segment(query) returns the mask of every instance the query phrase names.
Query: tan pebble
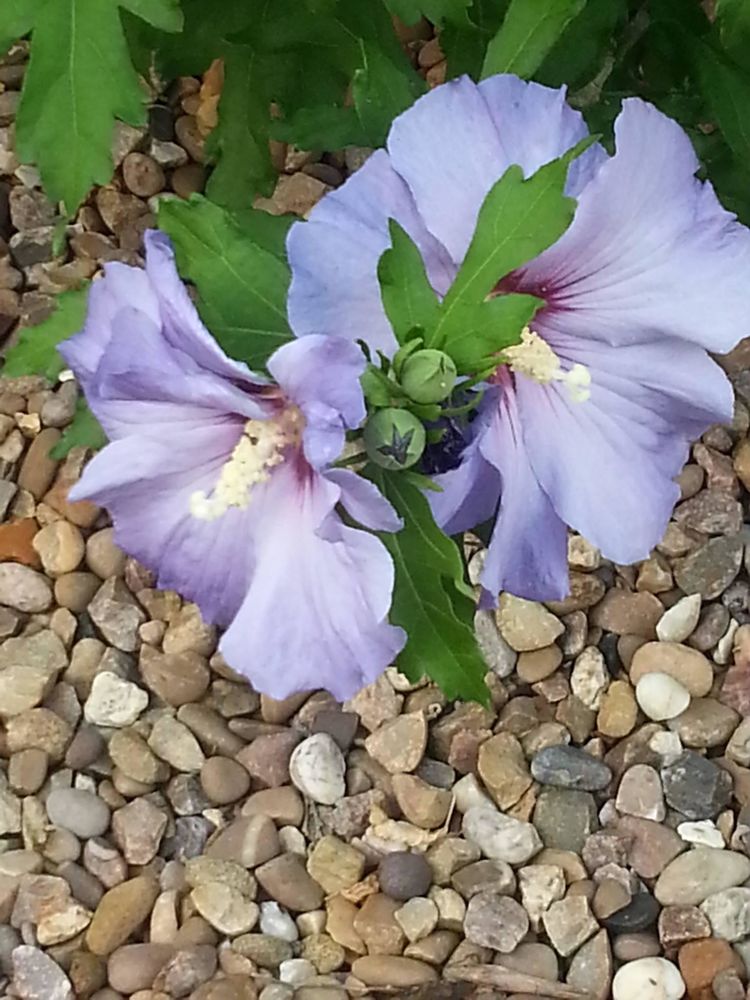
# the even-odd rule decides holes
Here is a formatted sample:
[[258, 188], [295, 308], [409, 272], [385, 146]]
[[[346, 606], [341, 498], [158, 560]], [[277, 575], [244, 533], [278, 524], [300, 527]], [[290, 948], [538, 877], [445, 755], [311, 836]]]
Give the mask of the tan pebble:
[[41, 529], [34, 538], [33, 546], [39, 555], [46, 572], [53, 577], [72, 572], [77, 569], [83, 557], [85, 546], [80, 530], [75, 525], [63, 520], [58, 520]]
[[415, 770], [424, 755], [427, 741], [427, 721], [422, 713], [414, 713], [401, 716], [385, 723], [365, 740], [365, 747], [368, 753], [390, 773], [409, 772]]
[[562, 651], [556, 644], [537, 650], [520, 653], [516, 664], [516, 671], [520, 679], [527, 684], [533, 684], [553, 674], [561, 664], [563, 656]]
[[217, 805], [226, 805], [243, 798], [248, 792], [250, 785], [250, 776], [242, 765], [231, 759], [217, 756], [208, 758], [204, 763], [200, 773], [201, 784], [206, 795], [211, 802]]
[[316, 842], [308, 858], [307, 869], [312, 878], [328, 893], [334, 894], [350, 887], [360, 880], [364, 872], [365, 856], [355, 848], [334, 836], [328, 834]]
[[425, 963], [416, 960], [394, 955], [369, 955], [356, 959], [352, 964], [352, 974], [368, 986], [408, 988], [438, 981], [438, 975], [434, 969]]
[[704, 697], [711, 689], [713, 681], [713, 669], [711, 663], [701, 652], [688, 646], [670, 642], [649, 642], [639, 648], [633, 656], [629, 671], [631, 683], [636, 684], [645, 675], [651, 673], [665, 673], [679, 683], [694, 697]]
[[122, 164], [123, 178], [128, 189], [137, 196], [143, 198], [148, 198], [156, 194], [164, 188], [165, 180], [164, 172], [157, 162], [149, 156], [138, 152], [131, 152], [125, 158]]
[[84, 612], [100, 585], [99, 579], [91, 574], [85, 572], [77, 571], [58, 576], [55, 581], [54, 590], [55, 599], [58, 604], [76, 613]]
[[125, 568], [126, 556], [114, 542], [114, 530], [110, 528], [105, 528], [90, 535], [86, 542], [85, 551], [86, 561], [88, 568], [103, 580], [116, 576], [122, 576]]
[[513, 649], [519, 652], [538, 650], [550, 645], [564, 630], [563, 624], [541, 604], [523, 599], [504, 593], [500, 597], [497, 615], [498, 626], [503, 637]]
[[40, 500], [50, 486], [58, 466], [57, 460], [50, 457], [50, 451], [61, 438], [61, 432], [54, 428], [48, 428], [41, 431], [32, 442], [25, 457], [18, 475], [18, 486], [31, 493], [36, 500]]
[[210, 674], [205, 657], [198, 653], [188, 650], [178, 653], [164, 654], [145, 644], [140, 650], [139, 669], [146, 685], [165, 702], [176, 707], [200, 700], [208, 689]]
[[635, 727], [638, 713], [638, 709], [633, 689], [626, 681], [617, 680], [612, 682], [603, 695], [597, 718], [597, 728], [605, 736], [615, 739], [626, 737]]
[[354, 920], [358, 913], [357, 906], [339, 894], [329, 898], [326, 902], [326, 912], [327, 916], [326, 929], [332, 939], [350, 951], [360, 955], [365, 954], [366, 947], [361, 937], [354, 928]]
[[251, 868], [275, 858], [281, 851], [277, 830], [272, 820], [268, 816], [256, 815], [237, 819], [226, 827], [211, 841], [206, 849], [206, 855], [211, 858], [237, 862], [247, 868]]
[[304, 804], [301, 796], [297, 790], [290, 785], [275, 788], [263, 789], [250, 795], [242, 805], [242, 815], [251, 815], [260, 814], [268, 816], [279, 824], [297, 826], [302, 822], [304, 815]]
[[148, 944], [132, 944], [117, 948], [109, 957], [107, 965], [108, 982], [112, 988], [123, 994], [131, 995], [137, 991], [149, 988], [160, 969], [173, 954], [173, 949], [169, 945], [150, 943]]
[[237, 890], [224, 883], [216, 882], [209, 882], [195, 888], [190, 896], [199, 913], [219, 932], [233, 936], [249, 932], [258, 921], [259, 909], [255, 903], [250, 901]]
[[619, 635], [629, 634], [641, 636], [648, 639], [655, 638], [657, 624], [664, 612], [664, 607], [657, 597], [647, 592], [635, 593], [619, 589], [611, 589], [593, 611], [591, 617], [591, 623]]
[[511, 733], [500, 733], [481, 743], [478, 755], [478, 769], [479, 775], [499, 808], [505, 810], [516, 804], [532, 785], [532, 779], [523, 750], [518, 740]]
[[111, 889], [102, 897], [86, 934], [86, 944], [90, 951], [99, 955], [107, 955], [111, 953], [129, 937], [149, 915], [158, 894], [158, 884], [148, 876], [137, 876]]

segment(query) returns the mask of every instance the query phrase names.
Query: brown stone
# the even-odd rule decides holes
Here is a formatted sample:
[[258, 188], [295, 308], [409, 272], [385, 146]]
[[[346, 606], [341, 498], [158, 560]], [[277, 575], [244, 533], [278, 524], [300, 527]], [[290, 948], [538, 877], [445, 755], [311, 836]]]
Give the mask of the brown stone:
[[478, 756], [478, 773], [500, 809], [505, 810], [516, 804], [532, 784], [532, 778], [521, 745], [517, 739], [509, 733], [499, 733], [482, 743]]
[[730, 944], [724, 940], [713, 938], [688, 942], [681, 947], [678, 954], [678, 964], [687, 988], [688, 996], [703, 999], [701, 991], [709, 990], [716, 975], [725, 969], [738, 968], [741, 961], [734, 953]]
[[633, 657], [629, 670], [631, 683], [635, 686], [642, 677], [649, 673], [658, 672], [665, 673], [680, 683], [694, 697], [703, 697], [708, 694], [713, 683], [713, 669], [711, 663], [700, 651], [678, 643], [666, 642], [649, 642], [638, 649]]
[[601, 628], [619, 635], [631, 634], [650, 639], [656, 637], [656, 625], [664, 612], [664, 607], [657, 597], [647, 592], [631, 592], [619, 589], [609, 590], [604, 598], [594, 609], [591, 615], [591, 623]]
[[415, 775], [402, 773], [393, 775], [392, 784], [394, 795], [405, 818], [410, 822], [424, 829], [436, 829], [445, 822], [452, 804], [452, 796], [450, 791], [429, 784]]
[[38, 531], [38, 524], [34, 518], [26, 518], [7, 524], [0, 525], [0, 561], [11, 561], [18, 562], [35, 569], [41, 569], [41, 561], [32, 544], [33, 539]]
[[54, 477], [58, 464], [57, 460], [50, 457], [50, 451], [61, 438], [61, 432], [54, 428], [46, 428], [37, 435], [32, 442], [27, 452], [20, 469], [17, 482], [20, 488], [28, 491], [37, 501], [41, 499], [49, 487]]
[[270, 897], [286, 907], [296, 912], [304, 912], [317, 909], [321, 906], [324, 896], [322, 890], [306, 871], [303, 859], [296, 854], [286, 853], [274, 858], [257, 868], [254, 873], [260, 884]]
[[168, 704], [178, 707], [184, 704], [199, 701], [208, 689], [210, 674], [205, 658], [197, 653], [189, 651], [169, 655], [161, 653], [144, 643], [140, 652], [139, 668], [144, 681], [149, 689]]
[[401, 953], [406, 943], [406, 937], [394, 914], [402, 904], [382, 893], [377, 893], [367, 897], [354, 920], [353, 926], [355, 931], [365, 944], [370, 955], [397, 955]]
[[409, 772], [415, 770], [424, 755], [427, 741], [427, 722], [421, 711], [404, 715], [385, 723], [365, 740], [365, 747], [368, 753], [390, 773]]
[[86, 934], [86, 945], [91, 952], [98, 955], [108, 955], [127, 940], [130, 935], [140, 926], [149, 915], [159, 892], [159, 886], [150, 876], [141, 875], [117, 885], [104, 894], [95, 912]]

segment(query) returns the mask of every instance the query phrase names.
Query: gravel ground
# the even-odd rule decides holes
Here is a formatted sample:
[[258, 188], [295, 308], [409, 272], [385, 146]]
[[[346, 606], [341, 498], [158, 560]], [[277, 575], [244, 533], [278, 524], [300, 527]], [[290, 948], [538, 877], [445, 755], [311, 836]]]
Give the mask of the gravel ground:
[[[394, 670], [342, 707], [321, 691], [278, 702], [256, 695], [216, 654], [217, 635], [177, 593], [156, 591], [150, 574], [116, 549], [104, 511], [66, 499], [88, 456], [79, 449], [57, 463], [47, 453], [75, 412], [76, 383], [0, 379], [0, 994], [34, 1000], [191, 997], [195, 1000], [333, 1000], [379, 993], [444, 998], [476, 996], [613, 1000], [743, 1000], [750, 959], [750, 585], [745, 551], [750, 469], [750, 344], [723, 361], [737, 388], [735, 425], [711, 430], [695, 446], [681, 477], [682, 497], [661, 546], [640, 566], [613, 566], [580, 537], [570, 538], [572, 595], [547, 606], [503, 596], [497, 613], [480, 612], [476, 625], [491, 671], [492, 708], [449, 703], [432, 684], [411, 685]], [[53, 257], [54, 208], [13, 154], [13, 118], [25, 55], [19, 47], [0, 68], [0, 334], [45, 316], [57, 292], [91, 276], [104, 260], [138, 262], [141, 232], [153, 223], [153, 198], [165, 189], [186, 195], [204, 183], [197, 80], [181, 80], [152, 115], [150, 132], [119, 131], [117, 181], [97, 191], [70, 229], [68, 255]], [[365, 150], [321, 158], [277, 147], [284, 173], [269, 207], [302, 213], [363, 160]], [[434, 42], [426, 44], [418, 59], [428, 73], [440, 67]], [[476, 576], [483, 555], [478, 546], [469, 565]]]

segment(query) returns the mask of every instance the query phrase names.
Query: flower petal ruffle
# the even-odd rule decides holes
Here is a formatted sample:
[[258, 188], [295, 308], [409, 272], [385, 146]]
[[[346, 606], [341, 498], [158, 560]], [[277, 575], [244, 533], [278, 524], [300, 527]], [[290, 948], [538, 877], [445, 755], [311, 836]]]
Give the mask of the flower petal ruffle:
[[371, 534], [345, 526], [333, 511], [341, 493], [338, 487], [315, 472], [299, 477], [290, 464], [275, 472], [257, 498], [252, 527], [256, 565], [245, 600], [220, 643], [220, 649], [228, 663], [248, 677], [258, 687], [277, 699], [313, 686], [326, 688], [342, 701], [373, 681], [393, 660], [406, 641], [404, 631], [387, 623], [394, 577], [393, 564], [383, 544]]

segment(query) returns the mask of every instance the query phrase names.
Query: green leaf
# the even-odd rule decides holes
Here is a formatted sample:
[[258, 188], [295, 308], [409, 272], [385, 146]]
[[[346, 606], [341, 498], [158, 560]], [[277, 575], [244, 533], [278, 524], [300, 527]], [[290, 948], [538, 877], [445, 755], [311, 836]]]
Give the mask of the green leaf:
[[474, 605], [467, 593], [461, 556], [456, 544], [436, 526], [427, 501], [419, 489], [402, 473], [371, 469], [369, 474], [404, 519], [404, 528], [396, 534], [384, 533], [379, 536], [393, 558], [396, 572], [390, 620], [405, 629], [409, 640], [398, 658], [398, 669], [415, 682], [426, 674], [436, 681], [449, 699], [458, 698], [488, 703], [489, 694], [484, 681], [487, 668], [478, 647], [473, 628]]
[[120, 4], [136, 16], [161, 31], [173, 33], [180, 32], [184, 24], [184, 20], [180, 5], [180, 0], [120, 0]]
[[699, 83], [713, 115], [733, 153], [744, 166], [745, 175], [750, 167], [750, 78], [708, 44], [696, 40], [693, 44], [693, 51], [696, 59]]
[[302, 149], [339, 149], [349, 145], [365, 146], [368, 138], [354, 108], [324, 105], [311, 108], [300, 108], [285, 120], [271, 122], [271, 136], [282, 141], [292, 142]]
[[498, 30], [506, 11], [509, 0], [475, 0], [469, 11], [468, 23], [461, 25], [447, 23], [440, 36], [441, 46], [447, 57], [447, 77], [452, 78], [466, 73], [475, 79], [479, 78], [488, 44]]
[[514, 73], [524, 78], [531, 77], [551, 50], [571, 20], [579, 14], [587, 0], [512, 0], [500, 29], [488, 46], [482, 70], [482, 78], [498, 73]]
[[439, 301], [428, 279], [420, 251], [403, 228], [395, 220], [389, 219], [389, 229], [392, 246], [383, 253], [378, 263], [378, 275], [384, 308], [399, 344], [405, 344], [416, 326], [429, 331], [437, 324], [440, 312]]
[[218, 109], [218, 125], [210, 135], [207, 145], [208, 155], [217, 156], [218, 162], [208, 182], [206, 190], [208, 197], [227, 208], [241, 208], [251, 204], [258, 193], [271, 194], [277, 174], [271, 163], [269, 144], [269, 100], [266, 94], [262, 59], [257, 52], [246, 46], [227, 46], [224, 57], [224, 83]]
[[716, 21], [722, 46], [743, 68], [750, 69], [750, 4], [745, 0], [717, 0], [715, 11]]
[[63, 459], [73, 447], [82, 447], [99, 451], [107, 442], [107, 438], [101, 426], [83, 398], [79, 398], [73, 420], [63, 433], [60, 439], [50, 451], [51, 458]]
[[368, 138], [368, 145], [378, 146], [384, 143], [393, 119], [412, 104], [426, 89], [424, 82], [408, 65], [397, 65], [375, 44], [361, 41], [362, 67], [355, 72], [352, 87], [355, 110], [364, 135]]
[[386, 4], [390, 12], [398, 17], [407, 25], [413, 25], [424, 16], [435, 25], [442, 26], [447, 22], [458, 24], [468, 24], [467, 8], [472, 0], [386, 0]]
[[591, 144], [593, 138], [589, 137], [562, 157], [548, 163], [526, 180], [520, 166], [512, 165], [491, 189], [481, 206], [474, 235], [454, 282], [443, 300], [440, 321], [425, 345], [451, 351], [450, 343], [453, 337], [461, 336], [463, 308], [481, 303], [496, 287], [502, 278], [524, 263], [537, 256], [563, 234], [574, 217], [576, 202], [563, 194], [570, 161]]
[[584, 10], [570, 22], [534, 75], [536, 81], [555, 87], [567, 85], [572, 91], [591, 81], [601, 70], [608, 58], [613, 61], [612, 53], [615, 47], [614, 35], [627, 18], [627, 0], [588, 0]]
[[28, 374], [40, 374], [53, 381], [66, 366], [56, 349], [57, 345], [80, 330], [85, 318], [88, 293], [88, 288], [62, 292], [57, 298], [57, 307], [49, 317], [36, 326], [22, 329], [18, 343], [9, 350], [3, 368], [3, 374], [12, 377]]
[[[64, 202], [67, 213], [72, 214], [93, 185], [107, 183], [112, 176], [111, 140], [116, 117], [134, 125], [145, 121], [145, 95], [132, 65], [120, 18], [119, 0], [42, 0], [24, 9], [34, 9], [31, 55], [17, 117], [17, 137], [19, 156], [26, 162], [36, 162], [49, 197]], [[178, 24], [179, 10], [167, 0], [128, 0], [129, 9], [160, 23]]]
[[463, 303], [459, 304], [453, 312], [451, 326], [444, 331], [446, 338], [446, 347], [460, 374], [473, 374], [489, 365], [493, 356], [503, 349], [519, 342], [519, 332], [528, 325], [536, 312], [544, 304], [543, 300], [530, 295], [516, 294], [505, 294], [474, 305]]
[[195, 196], [187, 202], [176, 199], [161, 201], [159, 208], [159, 225], [173, 240], [180, 272], [195, 284], [199, 294], [198, 309], [206, 325], [227, 354], [246, 363], [252, 368], [262, 368], [273, 351], [292, 337], [286, 315], [286, 297], [290, 278], [287, 264], [254, 241], [234, 220], [230, 213], [200, 196]]
[[3, 0], [3, 7], [0, 16], [0, 54], [5, 54], [14, 42], [31, 30], [41, 0]]

